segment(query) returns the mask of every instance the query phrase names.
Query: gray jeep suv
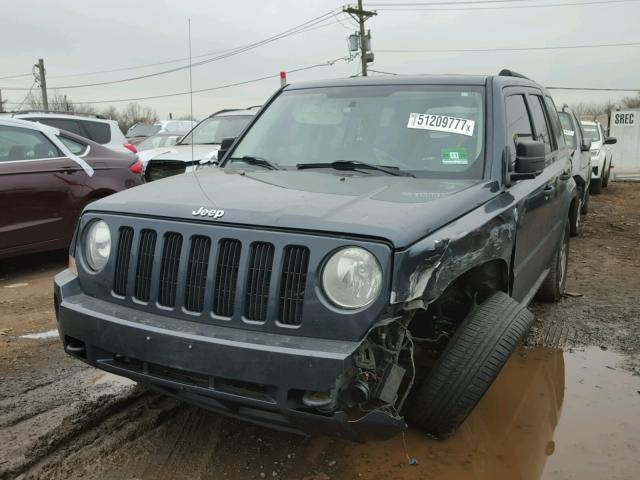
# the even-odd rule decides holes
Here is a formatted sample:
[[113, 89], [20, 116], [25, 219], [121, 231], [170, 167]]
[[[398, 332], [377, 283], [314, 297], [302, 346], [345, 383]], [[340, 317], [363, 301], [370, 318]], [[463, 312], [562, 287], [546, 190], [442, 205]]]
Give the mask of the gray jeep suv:
[[405, 417], [433, 435], [446, 436], [460, 424], [478, 402], [534, 320], [526, 306], [536, 293], [545, 300], [559, 300], [564, 288], [568, 255], [569, 207], [576, 193], [568, 151], [553, 100], [540, 85], [507, 69], [497, 76], [436, 76], [346, 79], [289, 85], [278, 91], [239, 137], [223, 141], [220, 166], [162, 180], [94, 202], [81, 214], [68, 268], [55, 277], [55, 302], [59, 332], [66, 352], [98, 368], [130, 378], [172, 396], [227, 415], [289, 431], [338, 435], [358, 440], [387, 438], [406, 427]]

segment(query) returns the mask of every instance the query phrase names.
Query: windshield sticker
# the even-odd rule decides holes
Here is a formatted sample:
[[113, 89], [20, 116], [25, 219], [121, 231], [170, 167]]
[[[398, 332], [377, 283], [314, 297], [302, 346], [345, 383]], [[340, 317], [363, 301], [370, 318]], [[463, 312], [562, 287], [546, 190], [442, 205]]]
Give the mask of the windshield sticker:
[[454, 149], [441, 149], [441, 159], [443, 165], [468, 165], [467, 152], [465, 148], [458, 148]]
[[411, 113], [407, 124], [407, 128], [432, 130], [465, 135], [472, 136], [474, 131], [475, 121], [466, 119], [443, 115]]
[[575, 134], [575, 132], [574, 131], [565, 129], [564, 131], [563, 129], [564, 134], [570, 136], [574, 136]]

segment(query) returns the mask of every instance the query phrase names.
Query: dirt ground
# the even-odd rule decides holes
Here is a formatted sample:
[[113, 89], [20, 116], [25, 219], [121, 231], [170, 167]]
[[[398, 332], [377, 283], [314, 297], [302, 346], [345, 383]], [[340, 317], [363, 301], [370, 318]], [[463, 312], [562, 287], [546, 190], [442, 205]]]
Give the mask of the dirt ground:
[[[640, 466], [640, 309], [637, 302], [640, 283], [640, 184], [612, 183], [603, 194], [592, 198], [582, 237], [572, 239], [568, 294], [559, 304], [532, 304], [537, 320], [526, 344], [514, 354], [494, 384], [461, 428], [448, 441], [433, 441], [416, 428], [385, 442], [358, 444], [325, 437], [305, 438], [264, 429], [219, 416], [149, 392], [127, 380], [91, 368], [66, 356], [51, 330], [56, 328], [52, 303], [52, 276], [66, 265], [65, 252], [23, 257], [0, 263], [0, 479], [236, 479], [285, 478], [310, 480], [393, 479], [637, 479]], [[22, 337], [45, 332], [41, 339]], [[417, 465], [409, 465], [408, 457], [417, 459]]]

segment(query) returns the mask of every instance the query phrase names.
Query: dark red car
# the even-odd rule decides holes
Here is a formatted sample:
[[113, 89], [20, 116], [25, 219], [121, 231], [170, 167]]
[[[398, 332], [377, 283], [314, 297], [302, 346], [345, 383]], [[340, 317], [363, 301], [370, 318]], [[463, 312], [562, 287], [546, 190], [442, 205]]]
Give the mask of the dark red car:
[[0, 116], [0, 259], [33, 252], [67, 248], [73, 235], [76, 222], [84, 206], [94, 200], [131, 187], [144, 183], [143, 168], [137, 157], [118, 153], [80, 136], [36, 123]]

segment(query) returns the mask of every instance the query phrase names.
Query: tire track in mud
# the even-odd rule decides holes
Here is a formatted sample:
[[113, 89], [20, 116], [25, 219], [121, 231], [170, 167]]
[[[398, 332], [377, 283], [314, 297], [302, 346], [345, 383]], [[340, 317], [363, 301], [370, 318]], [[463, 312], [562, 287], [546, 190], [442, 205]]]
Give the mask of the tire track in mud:
[[171, 480], [199, 478], [200, 474], [207, 471], [215, 470], [214, 466], [208, 467], [213, 460], [220, 440], [220, 427], [221, 421], [220, 417], [199, 409], [190, 408], [183, 421], [173, 443], [166, 444], [166, 448], [161, 448], [149, 463], [142, 476], [142, 480]]

